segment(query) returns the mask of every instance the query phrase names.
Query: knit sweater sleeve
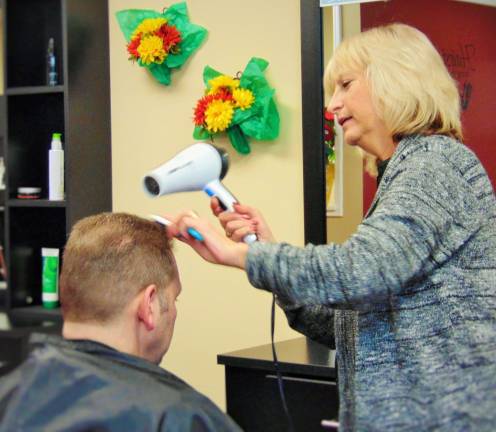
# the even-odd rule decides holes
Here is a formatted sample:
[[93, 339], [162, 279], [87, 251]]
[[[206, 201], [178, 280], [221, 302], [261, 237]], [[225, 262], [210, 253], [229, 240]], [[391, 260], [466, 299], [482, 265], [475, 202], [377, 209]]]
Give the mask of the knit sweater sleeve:
[[334, 322], [334, 310], [326, 306], [317, 304], [310, 304], [308, 305], [295, 303], [289, 300], [285, 302], [278, 298], [278, 304], [283, 310], [287, 318], [289, 326], [293, 329], [299, 332], [313, 340], [327, 346], [332, 349], [335, 349]]
[[297, 304], [319, 304], [354, 309], [361, 303], [384, 302], [389, 296], [401, 293], [409, 284], [421, 278], [448, 259], [463, 245], [477, 227], [478, 209], [477, 200], [458, 171], [439, 154], [419, 152], [400, 162], [388, 172], [390, 176], [373, 215], [364, 221], [353, 236], [342, 245], [333, 244], [316, 246], [310, 244], [303, 248], [295, 247], [285, 243], [275, 244], [256, 243], [250, 246], [247, 258], [247, 275], [253, 286], [270, 291]]

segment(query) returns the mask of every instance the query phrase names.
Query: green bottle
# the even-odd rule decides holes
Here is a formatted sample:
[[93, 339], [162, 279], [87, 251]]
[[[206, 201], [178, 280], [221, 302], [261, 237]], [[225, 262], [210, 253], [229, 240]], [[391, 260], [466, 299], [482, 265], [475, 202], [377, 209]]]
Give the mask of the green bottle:
[[53, 248], [42, 248], [42, 303], [44, 308], [51, 309], [59, 307], [59, 294], [58, 290], [59, 270], [59, 249]]

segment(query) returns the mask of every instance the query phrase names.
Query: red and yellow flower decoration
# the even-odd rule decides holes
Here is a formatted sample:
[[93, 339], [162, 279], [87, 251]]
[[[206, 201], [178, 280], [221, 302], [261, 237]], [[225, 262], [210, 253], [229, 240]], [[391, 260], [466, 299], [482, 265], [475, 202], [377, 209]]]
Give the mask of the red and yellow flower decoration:
[[203, 77], [206, 87], [203, 97], [198, 100], [194, 109], [194, 118], [195, 130], [193, 136], [197, 139], [205, 139], [210, 138], [219, 133], [226, 132], [233, 146], [239, 153], [246, 154], [250, 152], [249, 137], [261, 140], [268, 140], [275, 139], [279, 132], [279, 115], [273, 99], [274, 90], [270, 88], [262, 73], [269, 64], [264, 59], [252, 58], [241, 75], [234, 77], [220, 73], [207, 66], [204, 71]]
[[324, 121], [324, 141], [326, 160], [326, 209], [331, 204], [334, 187], [336, 155], [335, 150], [335, 135], [334, 114], [326, 109], [324, 109], [323, 119]]
[[175, 26], [168, 24], [167, 18], [149, 18], [142, 21], [138, 26], [134, 32], [131, 41], [128, 43], [127, 48], [131, 60], [135, 61], [140, 60], [145, 65], [150, 65], [151, 63], [162, 64], [169, 53], [178, 53], [180, 50], [181, 35]]
[[334, 118], [334, 114], [326, 109], [324, 109], [324, 141], [326, 156], [326, 160], [328, 164], [334, 164], [336, 159], [334, 147], [335, 141]]
[[170, 6], [161, 13], [153, 10], [130, 9], [117, 12], [116, 16], [127, 42], [126, 47], [130, 60], [147, 69], [161, 84], [169, 85], [171, 80], [171, 69], [180, 68], [186, 61], [200, 46], [207, 34], [207, 30], [200, 26], [193, 24], [189, 21], [186, 3], [182, 2]]
[[196, 126], [202, 127], [211, 134], [215, 133], [222, 132], [230, 127], [236, 109], [245, 110], [251, 107], [256, 99], [253, 92], [245, 88], [240, 88], [240, 80], [226, 75], [220, 75], [209, 81], [206, 95], [199, 100], [194, 110], [194, 122]]

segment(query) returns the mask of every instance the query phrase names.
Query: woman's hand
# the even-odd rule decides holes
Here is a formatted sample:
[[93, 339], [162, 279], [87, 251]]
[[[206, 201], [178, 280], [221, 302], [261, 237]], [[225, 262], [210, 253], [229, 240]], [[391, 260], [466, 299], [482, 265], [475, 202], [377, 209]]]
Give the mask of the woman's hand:
[[[193, 211], [183, 212], [175, 216], [164, 216], [174, 223], [168, 226], [166, 232], [169, 238], [177, 237], [181, 241], [189, 245], [203, 258], [207, 261], [212, 263], [245, 269], [246, 255], [248, 251], [248, 245], [241, 243], [237, 243], [220, 234], [209, 222], [198, 217]], [[203, 237], [204, 241], [199, 241], [193, 238], [188, 232], [188, 228], [195, 228]]]
[[254, 233], [257, 235], [259, 241], [272, 242], [276, 241], [268, 225], [260, 212], [255, 208], [237, 203], [234, 206], [235, 212], [230, 212], [224, 211], [216, 197], [212, 197], [210, 203], [213, 214], [217, 216], [226, 234], [226, 236], [237, 242], [241, 242], [246, 235]]

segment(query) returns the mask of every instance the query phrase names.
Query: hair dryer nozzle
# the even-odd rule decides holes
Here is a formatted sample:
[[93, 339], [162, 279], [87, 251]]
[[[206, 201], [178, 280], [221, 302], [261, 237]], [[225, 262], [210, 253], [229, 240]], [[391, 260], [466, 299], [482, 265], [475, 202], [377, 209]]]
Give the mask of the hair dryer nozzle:
[[149, 192], [150, 195], [157, 196], [160, 194], [160, 186], [156, 180], [151, 176], [145, 176], [144, 179], [144, 184], [145, 190]]

